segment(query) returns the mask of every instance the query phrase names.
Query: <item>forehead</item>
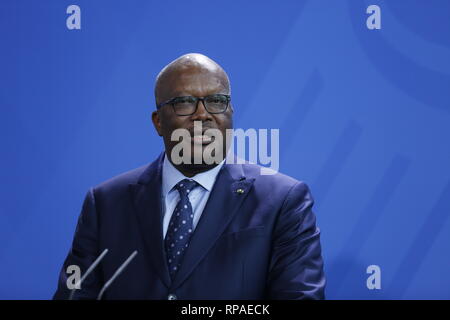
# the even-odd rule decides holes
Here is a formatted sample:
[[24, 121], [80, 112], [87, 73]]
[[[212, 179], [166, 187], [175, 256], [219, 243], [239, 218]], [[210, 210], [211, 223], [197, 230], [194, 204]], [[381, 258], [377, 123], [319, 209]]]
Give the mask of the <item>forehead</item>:
[[223, 93], [227, 94], [228, 90], [226, 84], [226, 80], [223, 75], [219, 72], [202, 69], [185, 69], [172, 73], [163, 86], [163, 95], [167, 98], [171, 98], [177, 96], [189, 95], [198, 96], [204, 96], [217, 93]]

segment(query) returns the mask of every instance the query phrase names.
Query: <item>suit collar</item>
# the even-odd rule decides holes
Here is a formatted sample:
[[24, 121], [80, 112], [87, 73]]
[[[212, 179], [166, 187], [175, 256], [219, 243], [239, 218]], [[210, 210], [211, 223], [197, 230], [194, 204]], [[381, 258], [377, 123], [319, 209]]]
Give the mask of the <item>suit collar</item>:
[[[239, 209], [249, 193], [255, 179], [246, 179], [241, 164], [224, 164], [218, 176], [204, 210], [191, 238], [189, 246], [186, 252], [179, 270], [172, 284], [172, 288], [177, 288], [184, 282], [210, 250], [232, 220], [234, 216], [238, 213]], [[236, 191], [240, 188], [240, 192]]]
[[134, 203], [134, 206], [142, 237], [144, 241], [147, 250], [150, 263], [165, 285], [169, 288], [170, 282], [170, 278], [166, 262], [166, 258], [163, 241], [163, 233], [162, 228], [163, 214], [161, 204], [161, 190], [162, 170], [163, 152], [159, 157], [145, 169], [139, 178], [136, 184], [130, 184], [130, 187]]
[[191, 238], [189, 247], [185, 254], [181, 267], [172, 283], [169, 275], [163, 238], [163, 215], [161, 203], [162, 199], [162, 171], [164, 152], [159, 157], [145, 169], [139, 178], [137, 183], [130, 185], [140, 229], [147, 249], [150, 262], [164, 284], [168, 287], [177, 287], [182, 284], [206, 255], [231, 221], [248, 195], [254, 180], [246, 178], [241, 164], [224, 164], [218, 174], [206, 206]]

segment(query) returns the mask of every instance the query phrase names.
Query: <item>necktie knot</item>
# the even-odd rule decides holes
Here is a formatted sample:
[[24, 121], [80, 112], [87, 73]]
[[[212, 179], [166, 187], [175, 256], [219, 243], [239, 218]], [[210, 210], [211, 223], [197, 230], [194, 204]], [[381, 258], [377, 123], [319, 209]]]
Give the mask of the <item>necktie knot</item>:
[[190, 191], [191, 191], [198, 185], [196, 181], [188, 179], [183, 179], [183, 180], [176, 184], [175, 187], [179, 192], [181, 194], [179, 195], [184, 197], [188, 195]]

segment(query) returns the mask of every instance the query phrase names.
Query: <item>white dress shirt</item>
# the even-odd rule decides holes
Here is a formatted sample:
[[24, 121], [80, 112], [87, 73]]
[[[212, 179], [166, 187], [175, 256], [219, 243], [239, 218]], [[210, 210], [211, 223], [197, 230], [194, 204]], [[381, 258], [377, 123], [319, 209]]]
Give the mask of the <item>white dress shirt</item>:
[[164, 216], [163, 221], [163, 237], [165, 238], [170, 220], [173, 212], [180, 199], [180, 196], [178, 190], [174, 189], [175, 185], [184, 179], [190, 179], [197, 182], [198, 186], [188, 193], [188, 197], [191, 203], [193, 211], [193, 228], [195, 229], [198, 222], [209, 197], [217, 176], [225, 161], [225, 159], [215, 167], [207, 171], [198, 174], [190, 178], [185, 176], [173, 166], [173, 165], [168, 159], [166, 154], [164, 154], [164, 158], [162, 172], [162, 200]]

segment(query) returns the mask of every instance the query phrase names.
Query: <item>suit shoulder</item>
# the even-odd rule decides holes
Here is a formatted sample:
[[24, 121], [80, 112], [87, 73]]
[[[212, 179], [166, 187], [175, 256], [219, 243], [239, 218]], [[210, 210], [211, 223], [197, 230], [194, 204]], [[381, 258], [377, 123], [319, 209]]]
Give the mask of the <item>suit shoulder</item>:
[[247, 177], [254, 179], [254, 185], [253, 183], [254, 190], [257, 194], [257, 196], [264, 200], [265, 203], [270, 203], [277, 207], [281, 207], [286, 203], [295, 203], [304, 201], [307, 199], [313, 200], [309, 187], [305, 182], [294, 178], [279, 172], [270, 172], [273, 174], [262, 174], [261, 171], [262, 166], [254, 164], [244, 164], [243, 169]]
[[137, 168], [127, 171], [113, 177], [98, 184], [93, 188], [96, 190], [100, 190], [109, 191], [119, 189], [127, 188], [129, 184], [133, 184], [137, 183], [140, 177], [145, 171], [148, 168], [149, 164], [147, 164]]
[[250, 163], [247, 163], [243, 165], [244, 172], [250, 177], [253, 178], [257, 181], [264, 183], [273, 184], [279, 184], [291, 187], [295, 185], [306, 185], [306, 183], [300, 180], [294, 178], [285, 174], [263, 167], [259, 165]]

